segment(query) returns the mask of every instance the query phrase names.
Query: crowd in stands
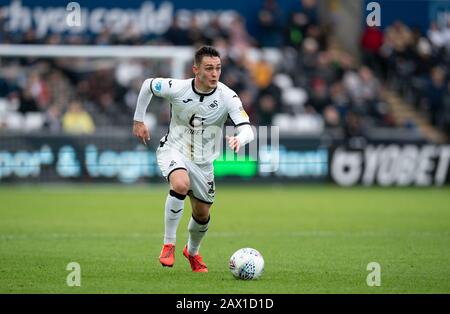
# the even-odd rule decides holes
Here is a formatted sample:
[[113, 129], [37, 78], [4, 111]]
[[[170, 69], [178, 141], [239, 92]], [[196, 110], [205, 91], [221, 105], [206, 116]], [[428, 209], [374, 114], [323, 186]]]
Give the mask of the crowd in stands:
[[367, 28], [362, 37], [362, 50], [364, 63], [371, 67], [386, 85], [394, 89], [409, 103], [429, 120], [431, 124], [447, 134], [450, 134], [450, 19], [447, 25], [440, 25], [436, 22], [432, 22], [427, 32], [423, 32], [418, 28], [409, 26], [400, 21], [395, 22], [383, 31], [375, 27]]
[[[38, 40], [32, 30], [24, 34], [1, 34], [2, 42], [25, 43], [114, 45], [118, 44], [141, 45], [168, 45], [197, 47], [204, 44], [213, 45], [221, 51], [223, 67], [221, 80], [238, 93], [254, 125], [279, 125], [281, 132], [299, 134], [320, 133], [324, 130], [339, 130], [348, 137], [364, 135], [365, 129], [372, 127], [412, 127], [412, 125], [398, 126], [381, 94], [384, 86], [396, 89], [404, 97], [427, 115], [435, 126], [450, 133], [450, 86], [449, 82], [450, 54], [450, 25], [446, 28], [432, 24], [426, 35], [398, 21], [383, 30], [373, 27], [365, 29], [361, 41], [362, 63], [346, 53], [329, 46], [327, 32], [319, 25], [317, 0], [302, 0], [302, 10], [290, 13], [288, 20], [283, 18], [275, 0], [266, 0], [258, 13], [258, 22], [264, 36], [255, 39], [247, 31], [244, 20], [239, 16], [225, 29], [216, 19], [202, 29], [194, 18], [188, 30], [181, 29], [176, 18], [168, 32], [158, 38], [149, 40], [137, 36], [131, 29], [120, 36], [113, 35], [106, 30], [95, 37], [49, 35]], [[2, 58], [0, 66], [0, 128], [24, 130], [24, 124], [37, 125], [50, 132], [60, 132], [89, 134], [111, 126], [129, 128], [140, 87], [145, 77], [170, 76], [169, 61], [138, 59], [134, 60], [65, 58]], [[161, 106], [158, 100], [149, 110], [154, 124], [167, 125], [170, 120], [169, 106]], [[280, 53], [279, 62], [273, 63], [260, 48], [278, 48]], [[186, 64], [186, 77], [192, 77], [191, 64]], [[260, 52], [255, 56], [248, 53], [251, 48]], [[20, 118], [11, 112], [20, 113]]]

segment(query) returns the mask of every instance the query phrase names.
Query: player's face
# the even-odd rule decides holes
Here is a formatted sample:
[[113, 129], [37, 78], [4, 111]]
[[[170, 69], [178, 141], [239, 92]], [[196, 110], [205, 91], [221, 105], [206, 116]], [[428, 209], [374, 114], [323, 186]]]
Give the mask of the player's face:
[[219, 57], [204, 56], [201, 63], [198, 67], [194, 65], [194, 73], [198, 79], [203, 88], [210, 90], [216, 88], [221, 74], [221, 61]]

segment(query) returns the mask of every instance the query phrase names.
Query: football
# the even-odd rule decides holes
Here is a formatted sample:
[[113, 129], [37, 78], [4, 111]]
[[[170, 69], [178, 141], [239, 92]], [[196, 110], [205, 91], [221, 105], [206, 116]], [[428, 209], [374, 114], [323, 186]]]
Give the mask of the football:
[[231, 257], [229, 261], [229, 268], [234, 277], [238, 279], [246, 280], [259, 279], [263, 273], [264, 269], [264, 260], [260, 252], [255, 249], [251, 248], [241, 248], [234, 253]]

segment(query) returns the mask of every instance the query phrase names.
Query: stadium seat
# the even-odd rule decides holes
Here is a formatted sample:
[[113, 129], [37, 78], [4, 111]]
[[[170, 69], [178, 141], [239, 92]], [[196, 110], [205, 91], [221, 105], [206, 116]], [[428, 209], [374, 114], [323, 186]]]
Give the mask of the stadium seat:
[[43, 127], [44, 121], [45, 119], [43, 114], [39, 112], [30, 112], [25, 115], [24, 122], [26, 123], [24, 124], [26, 132], [27, 131], [32, 131], [39, 130]]
[[298, 113], [299, 113], [303, 112], [304, 106], [308, 98], [306, 91], [304, 89], [297, 87], [289, 87], [291, 88], [287, 88], [282, 91], [282, 100], [284, 104], [291, 107], [293, 112]]
[[8, 112], [4, 115], [4, 121], [3, 121], [5, 124], [7, 129], [14, 130], [23, 130], [24, 128], [24, 117], [21, 113], [17, 112]]

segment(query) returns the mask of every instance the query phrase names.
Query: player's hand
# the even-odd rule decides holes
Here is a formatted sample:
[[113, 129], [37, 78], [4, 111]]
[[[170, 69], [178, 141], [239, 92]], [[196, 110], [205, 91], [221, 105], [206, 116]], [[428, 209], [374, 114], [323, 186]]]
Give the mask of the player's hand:
[[237, 153], [238, 153], [240, 146], [240, 142], [238, 138], [233, 136], [226, 136], [226, 138], [228, 141], [229, 147], [234, 151]]
[[151, 140], [150, 139], [150, 135], [145, 123], [137, 121], [134, 121], [133, 126], [133, 134], [145, 145], [147, 145], [147, 141]]

